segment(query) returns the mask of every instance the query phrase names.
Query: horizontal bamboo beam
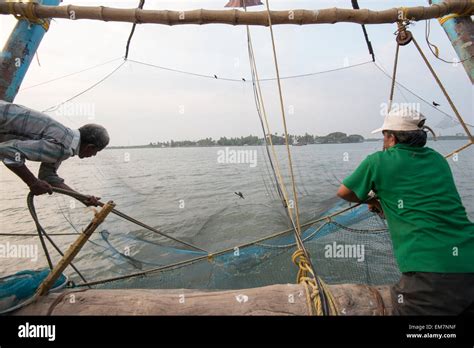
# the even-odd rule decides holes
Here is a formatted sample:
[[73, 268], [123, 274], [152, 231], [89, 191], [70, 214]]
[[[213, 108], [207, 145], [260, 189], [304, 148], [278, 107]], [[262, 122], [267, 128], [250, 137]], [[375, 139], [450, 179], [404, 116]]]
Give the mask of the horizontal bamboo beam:
[[[241, 10], [207, 10], [203, 9], [184, 11], [128, 9], [114, 8], [100, 6], [96, 7], [68, 5], [60, 6], [52, 6], [32, 5], [33, 15], [38, 18], [58, 18], [74, 20], [83, 19], [106, 21], [141, 23], [152, 23], [166, 25], [174, 25], [193, 24], [197, 25], [208, 24], [249, 25], [268, 26], [268, 16], [266, 11], [253, 11], [245, 12]], [[448, 14], [455, 14], [472, 15], [474, 11], [474, 2], [470, 0], [447, 0], [443, 3], [426, 7], [420, 6], [416, 7], [396, 8], [380, 11], [333, 8], [316, 10], [307, 10], [301, 9], [278, 11], [271, 11], [271, 17], [272, 25], [287, 24], [301, 25], [316, 24], [332, 24], [340, 22], [348, 22], [362, 24], [372, 24], [393, 23], [398, 20], [402, 10], [408, 20], [417, 21], [442, 17]], [[0, 14], [10, 14], [25, 15], [28, 11], [28, 4], [22, 3], [0, 3]]]

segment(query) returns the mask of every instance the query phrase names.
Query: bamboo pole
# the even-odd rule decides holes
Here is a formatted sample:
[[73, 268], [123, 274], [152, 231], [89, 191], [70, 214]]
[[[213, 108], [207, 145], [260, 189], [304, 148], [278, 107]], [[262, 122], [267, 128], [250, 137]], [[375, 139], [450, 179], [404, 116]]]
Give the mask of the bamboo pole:
[[[72, 20], [85, 19], [105, 21], [140, 23], [151, 23], [167, 25], [202, 24], [252, 25], [263, 26], [268, 26], [268, 16], [266, 11], [253, 11], [245, 12], [237, 9], [229, 10], [207, 10], [203, 9], [184, 11], [128, 9], [114, 8], [99, 6], [95, 7], [68, 5], [54, 7], [38, 5], [30, 5], [23, 3], [0, 3], [0, 14], [28, 15], [30, 8], [35, 18], [59, 18]], [[420, 6], [416, 7], [396, 8], [380, 11], [333, 8], [316, 10], [309, 10], [299, 9], [279, 11], [271, 11], [271, 20], [273, 25], [286, 24], [302, 25], [315, 24], [332, 24], [342, 22], [348, 22], [362, 24], [372, 24], [393, 23], [397, 21], [402, 12], [410, 20], [417, 21], [441, 17], [452, 13], [470, 15], [474, 14], [474, 3], [470, 0], [446, 0], [445, 2], [427, 7]]]
[[80, 235], [75, 242], [71, 245], [62, 258], [45, 279], [38, 289], [35, 295], [37, 298], [46, 294], [65, 269], [79, 252], [92, 234], [114, 208], [115, 204], [111, 201], [104, 205], [102, 209], [95, 215], [93, 219], [86, 228]]
[[424, 54], [421, 48], [414, 37], [413, 37], [412, 41], [416, 47], [425, 63], [430, 71], [432, 75], [442, 91], [445, 97], [449, 103], [452, 109], [462, 126], [464, 130], [469, 138], [471, 143], [474, 143], [474, 138], [466, 124], [463, 118], [460, 114], [453, 102], [433, 68]]
[[454, 155], [462, 151], [470, 146], [474, 144], [474, 141], [472, 141], [468, 143], [457, 149], [446, 155], [445, 154], [445, 158], [449, 158]]

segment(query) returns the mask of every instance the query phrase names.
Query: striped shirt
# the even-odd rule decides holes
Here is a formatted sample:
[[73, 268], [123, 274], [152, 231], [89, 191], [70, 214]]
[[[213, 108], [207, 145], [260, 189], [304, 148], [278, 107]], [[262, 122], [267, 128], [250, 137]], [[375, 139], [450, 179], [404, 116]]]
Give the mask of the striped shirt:
[[0, 100], [0, 158], [7, 166], [20, 166], [24, 164], [26, 160], [41, 162], [38, 178], [46, 181], [52, 184], [65, 182], [58, 176], [57, 171], [62, 161], [70, 157], [78, 154], [80, 145], [80, 135], [79, 130], [73, 130], [64, 126], [47, 115], [20, 105], [13, 104]]

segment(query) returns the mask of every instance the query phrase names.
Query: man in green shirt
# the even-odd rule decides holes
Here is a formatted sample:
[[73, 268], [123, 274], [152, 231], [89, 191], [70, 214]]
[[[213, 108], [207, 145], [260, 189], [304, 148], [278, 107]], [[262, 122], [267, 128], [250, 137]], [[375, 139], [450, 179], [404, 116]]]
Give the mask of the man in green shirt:
[[[377, 152], [368, 156], [351, 175], [344, 180], [337, 193], [339, 197], [351, 202], [366, 202], [371, 210], [377, 212], [386, 218], [392, 240], [394, 253], [402, 275], [400, 281], [392, 287], [392, 302], [395, 315], [441, 315], [474, 314], [474, 224], [470, 222], [456, 188], [449, 164], [443, 156], [429, 147], [425, 147], [427, 135], [424, 124], [425, 118], [417, 112], [406, 110], [402, 112], [392, 112], [385, 119], [383, 126], [372, 133], [383, 131], [384, 138], [384, 151]], [[376, 197], [370, 195], [372, 190]]]

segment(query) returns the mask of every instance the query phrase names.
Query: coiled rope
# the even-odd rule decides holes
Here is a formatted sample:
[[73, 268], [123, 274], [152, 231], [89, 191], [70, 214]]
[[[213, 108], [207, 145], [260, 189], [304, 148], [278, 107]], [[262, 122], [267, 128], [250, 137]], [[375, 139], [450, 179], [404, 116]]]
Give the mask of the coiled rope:
[[[327, 286], [321, 278], [320, 280], [315, 273], [308, 259], [301, 248], [292, 255], [292, 262], [298, 266], [297, 283], [305, 285], [308, 307], [311, 310], [310, 315], [337, 315], [338, 311], [336, 306], [336, 302], [332, 294]], [[323, 306], [325, 303], [328, 307], [326, 314]], [[323, 295], [325, 299], [324, 303], [321, 298]]]

